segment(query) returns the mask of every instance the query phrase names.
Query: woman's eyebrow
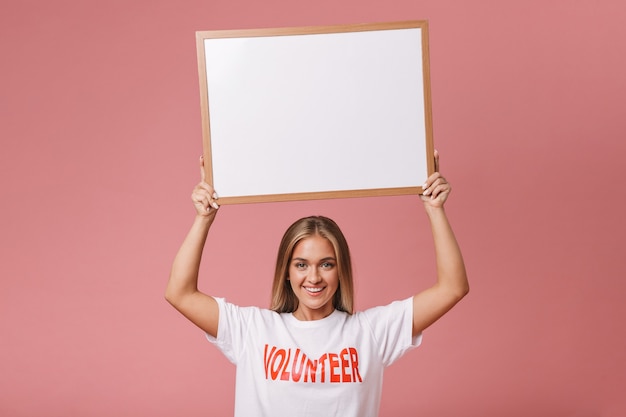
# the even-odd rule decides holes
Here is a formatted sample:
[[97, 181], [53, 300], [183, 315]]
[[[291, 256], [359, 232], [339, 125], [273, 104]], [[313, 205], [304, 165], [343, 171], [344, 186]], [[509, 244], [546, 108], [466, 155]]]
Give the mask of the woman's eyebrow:
[[[308, 259], [300, 257], [296, 257], [292, 258], [292, 261], [308, 261]], [[328, 256], [330, 257], [326, 257], [319, 260], [322, 261], [327, 261], [329, 260], [336, 261], [336, 258], [331, 256]]]

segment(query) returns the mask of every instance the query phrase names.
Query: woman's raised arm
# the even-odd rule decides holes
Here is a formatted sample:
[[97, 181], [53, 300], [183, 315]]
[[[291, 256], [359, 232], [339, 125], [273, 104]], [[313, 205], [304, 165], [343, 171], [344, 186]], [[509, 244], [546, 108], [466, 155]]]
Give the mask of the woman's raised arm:
[[197, 212], [193, 223], [174, 259], [165, 295], [166, 300], [187, 318], [207, 333], [215, 337], [217, 336], [219, 313], [218, 304], [214, 298], [199, 291], [197, 284], [202, 254], [208, 233], [218, 211], [217, 196], [215, 192], [209, 184], [205, 182], [202, 158], [201, 161], [201, 181], [194, 189], [192, 193], [192, 200]]
[[439, 155], [435, 150], [436, 172], [429, 177], [424, 187], [424, 192], [421, 197], [428, 217], [430, 221], [435, 247], [437, 274], [437, 282], [431, 287], [413, 296], [413, 336], [417, 335], [441, 317], [448, 311], [470, 291], [464, 263], [460, 249], [444, 209], [444, 204], [451, 190], [450, 185], [439, 172]]

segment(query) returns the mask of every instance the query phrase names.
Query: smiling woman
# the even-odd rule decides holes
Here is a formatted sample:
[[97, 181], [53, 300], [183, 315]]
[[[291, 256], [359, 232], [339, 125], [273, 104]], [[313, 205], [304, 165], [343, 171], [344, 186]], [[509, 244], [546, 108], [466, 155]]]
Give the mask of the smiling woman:
[[192, 197], [197, 213], [195, 220], [174, 261], [166, 292], [166, 300], [205, 332], [209, 341], [237, 366], [235, 417], [304, 415], [308, 416], [377, 417], [380, 404], [384, 369], [420, 343], [423, 330], [438, 319], [466, 295], [469, 289], [462, 256], [443, 208], [450, 191], [448, 182], [436, 171], [423, 186], [424, 192], [421, 197], [432, 228], [436, 252], [437, 282], [431, 287], [403, 300], [359, 312], [353, 312], [353, 279], [350, 253], [345, 237], [336, 223], [327, 217], [313, 216], [300, 219], [287, 228], [279, 246], [273, 285], [271, 309], [240, 307], [198, 291], [197, 283], [201, 256], [208, 233], [219, 209], [217, 194], [204, 179], [204, 171], [201, 166], [202, 180], [194, 189]]

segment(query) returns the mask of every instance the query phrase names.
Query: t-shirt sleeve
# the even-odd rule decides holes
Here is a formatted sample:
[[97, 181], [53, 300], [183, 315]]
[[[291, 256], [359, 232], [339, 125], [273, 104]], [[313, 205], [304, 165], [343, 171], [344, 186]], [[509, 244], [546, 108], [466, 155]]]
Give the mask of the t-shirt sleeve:
[[246, 328], [245, 324], [248, 320], [246, 318], [249, 309], [243, 308], [227, 302], [225, 299], [215, 297], [219, 307], [219, 315], [217, 337], [206, 334], [206, 338], [220, 350], [232, 363], [237, 364], [239, 358], [244, 346]]
[[366, 310], [362, 313], [371, 329], [379, 348], [379, 353], [385, 366], [389, 366], [408, 351], [420, 345], [422, 341], [422, 332], [414, 337], [412, 336], [413, 322], [413, 297], [407, 299], [393, 302], [385, 306], [376, 307]]

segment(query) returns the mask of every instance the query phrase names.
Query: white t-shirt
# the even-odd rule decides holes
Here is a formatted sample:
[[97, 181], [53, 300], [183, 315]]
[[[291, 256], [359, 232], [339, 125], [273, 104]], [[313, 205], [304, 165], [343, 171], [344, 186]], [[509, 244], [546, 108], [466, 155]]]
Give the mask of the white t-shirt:
[[336, 310], [323, 320], [299, 321], [290, 313], [279, 314], [270, 310], [253, 307], [239, 307], [217, 297], [219, 308], [219, 322], [217, 339], [207, 335], [208, 339], [220, 349], [228, 359], [236, 365], [235, 417], [378, 417], [384, 369], [421, 342], [421, 335], [412, 338], [412, 298], [350, 315]]

